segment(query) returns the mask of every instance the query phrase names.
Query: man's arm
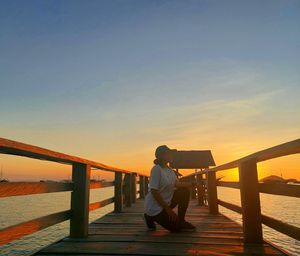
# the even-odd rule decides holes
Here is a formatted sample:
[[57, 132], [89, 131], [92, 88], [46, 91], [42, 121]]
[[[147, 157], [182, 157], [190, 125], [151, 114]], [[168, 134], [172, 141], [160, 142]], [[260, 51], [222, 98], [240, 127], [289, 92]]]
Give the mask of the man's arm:
[[168, 210], [169, 207], [167, 203], [164, 201], [159, 192], [157, 189], [151, 188], [151, 192], [156, 201], [158, 202], [160, 206], [166, 210]]
[[155, 199], [159, 204], [166, 211], [168, 215], [170, 220], [172, 221], [176, 221], [178, 220], [178, 216], [177, 215], [168, 205], [162, 198], [158, 190], [152, 188], [151, 191], [151, 193]]

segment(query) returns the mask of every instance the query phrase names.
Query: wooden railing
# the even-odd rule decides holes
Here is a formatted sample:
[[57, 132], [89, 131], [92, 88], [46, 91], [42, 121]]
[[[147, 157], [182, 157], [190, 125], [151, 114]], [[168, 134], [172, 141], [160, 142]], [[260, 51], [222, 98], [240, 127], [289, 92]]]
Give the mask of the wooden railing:
[[[35, 219], [11, 226], [0, 230], [0, 245], [6, 244], [14, 240], [59, 223], [70, 219], [70, 237], [77, 238], [82, 238], [88, 235], [89, 212], [105, 206], [114, 202], [114, 212], [122, 212], [124, 204], [128, 207], [136, 201], [138, 191], [140, 198], [144, 198], [147, 192], [148, 177], [142, 174], [121, 169], [105, 165], [104, 164], [65, 154], [30, 145], [18, 142], [0, 138], [0, 153], [20, 156], [72, 165], [72, 182], [67, 183], [53, 182], [4, 182], [0, 183], [0, 197], [5, 197], [56, 192], [67, 191], [71, 191], [71, 209], [59, 212]], [[90, 189], [96, 189], [110, 186], [114, 186], [114, 196], [105, 200], [93, 203], [89, 202]], [[106, 171], [114, 172], [115, 178], [113, 182], [90, 182], [90, 178], [91, 168]], [[139, 191], [135, 188], [139, 183]], [[139, 182], [135, 181], [139, 176]]]
[[[50, 182], [7, 182], [0, 183], [0, 197], [4, 197], [55, 192], [66, 191], [71, 191], [71, 209], [42, 217], [5, 228], [0, 231], [0, 246], [24, 236], [64, 221], [70, 219], [70, 237], [79, 238], [88, 236], [88, 228], [89, 212], [114, 202], [114, 212], [121, 212], [124, 206], [129, 207], [136, 202], [136, 194], [139, 193], [140, 198], [144, 198], [147, 192], [149, 177], [142, 174], [109, 166], [96, 162], [17, 142], [0, 138], [0, 153], [21, 156], [72, 165], [72, 182], [68, 183]], [[257, 171], [257, 163], [278, 157], [300, 153], [300, 139], [258, 152], [232, 162], [186, 176], [181, 179], [187, 180], [196, 179], [198, 183], [196, 190], [191, 193], [192, 198], [196, 198], [196, 191], [199, 205], [203, 205], [207, 201], [210, 214], [215, 214], [219, 212], [218, 205], [242, 214], [244, 237], [245, 243], [259, 243], [263, 242], [262, 223], [272, 228], [295, 239], [300, 240], [300, 228], [265, 215], [261, 214], [259, 193], [264, 193], [287, 196], [300, 197], [300, 186], [288, 184], [267, 184], [258, 182]], [[241, 207], [218, 199], [217, 194], [217, 186], [239, 189], [241, 196]], [[88, 202], [90, 189], [102, 188], [102, 187], [114, 186], [114, 196], [99, 202], [93, 203]], [[115, 178], [113, 182], [90, 182], [91, 168], [114, 172]], [[225, 182], [216, 180], [216, 172], [230, 169], [239, 168], [239, 182]], [[140, 184], [137, 192], [137, 184]]]
[[[265, 215], [261, 214], [261, 209], [259, 193], [263, 193], [295, 197], [300, 198], [300, 185], [284, 184], [270, 184], [258, 182], [257, 163], [283, 156], [300, 153], [300, 139], [299, 139], [264, 150], [258, 152], [237, 160], [209, 169], [197, 172], [183, 177], [184, 180], [194, 180], [203, 181], [198, 184], [198, 196], [199, 204], [203, 204], [204, 197], [208, 202], [208, 207], [211, 214], [218, 214], [218, 204], [233, 211], [242, 214], [242, 220], [244, 239], [245, 243], [262, 243], [263, 240], [262, 225], [263, 224], [271, 228], [295, 239], [300, 240], [300, 228], [291, 225]], [[217, 186], [227, 187], [241, 190], [240, 191], [241, 203], [241, 207], [218, 199], [217, 194]], [[232, 182], [218, 181], [216, 178], [216, 172], [231, 169], [238, 168], [239, 176], [239, 182]], [[205, 198], [204, 189], [208, 190]], [[202, 178], [204, 174], [206, 177]]]

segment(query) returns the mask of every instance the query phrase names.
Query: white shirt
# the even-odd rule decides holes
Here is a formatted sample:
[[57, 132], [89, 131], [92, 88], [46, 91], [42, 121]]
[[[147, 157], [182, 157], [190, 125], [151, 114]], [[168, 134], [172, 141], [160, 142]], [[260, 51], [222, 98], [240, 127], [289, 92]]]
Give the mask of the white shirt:
[[177, 179], [177, 177], [173, 170], [171, 168], [167, 167], [162, 168], [161, 166], [157, 164], [151, 169], [150, 178], [150, 180], [148, 186], [148, 192], [145, 198], [144, 205], [144, 211], [147, 215], [152, 216], [156, 215], [161, 212], [163, 208], [162, 208], [153, 196], [151, 192], [151, 188], [158, 189], [159, 192], [163, 200], [164, 200], [169, 206], [174, 193], [175, 187], [175, 183]]

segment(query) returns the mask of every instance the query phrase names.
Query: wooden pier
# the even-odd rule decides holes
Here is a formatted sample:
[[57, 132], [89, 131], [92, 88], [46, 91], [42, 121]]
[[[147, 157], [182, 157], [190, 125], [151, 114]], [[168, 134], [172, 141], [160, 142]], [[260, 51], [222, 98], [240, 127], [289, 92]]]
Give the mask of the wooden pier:
[[195, 232], [188, 232], [172, 233], [162, 228], [158, 224], [156, 232], [147, 230], [142, 218], [144, 200], [138, 199], [133, 206], [124, 208], [123, 213], [110, 213], [99, 219], [93, 222], [89, 226], [89, 236], [85, 238], [66, 238], [41, 250], [34, 255], [38, 256], [45, 255], [108, 255], [169, 255], [173, 256], [180, 255], [272, 255], [286, 255], [266, 242], [259, 244], [244, 244], [242, 227], [228, 218], [221, 214], [210, 215], [206, 206], [199, 206], [195, 199], [191, 201], [187, 212], [186, 219], [196, 225], [197, 229]]
[[[142, 219], [143, 207], [143, 201], [147, 192], [149, 177], [143, 174], [109, 166], [100, 163], [26, 144], [0, 138], [0, 153], [14, 155], [72, 165], [72, 183], [10, 182], [0, 183], [0, 197], [4, 197], [65, 191], [71, 191], [71, 209], [17, 224], [0, 230], [0, 246], [27, 235], [69, 219], [70, 223], [70, 235], [60, 241], [46, 247], [35, 253], [37, 255], [181, 255], [286, 255], [284, 251], [264, 240], [262, 229], [262, 224], [300, 241], [300, 228], [265, 215], [261, 214], [259, 193], [266, 193], [285, 196], [300, 197], [300, 186], [288, 184], [269, 184], [259, 183], [257, 177], [257, 163], [263, 161], [283, 156], [300, 153], [300, 139], [279, 145], [250, 155], [232, 162], [185, 176], [181, 180], [197, 181], [197, 186], [193, 189], [186, 219], [196, 225], [197, 231], [190, 232], [171, 233], [157, 225], [157, 231], [148, 231]], [[218, 199], [217, 186], [223, 186], [241, 190], [241, 207]], [[105, 200], [93, 203], [89, 203], [89, 194], [90, 190], [109, 186], [114, 186], [114, 196]], [[113, 172], [115, 176], [114, 182], [90, 182], [90, 176], [91, 168]], [[89, 212], [102, 207], [114, 202], [114, 211], [88, 225]], [[239, 182], [221, 182], [216, 179], [216, 172], [236, 168], [239, 173]], [[219, 213], [219, 205], [225, 207], [242, 215], [242, 226]]]

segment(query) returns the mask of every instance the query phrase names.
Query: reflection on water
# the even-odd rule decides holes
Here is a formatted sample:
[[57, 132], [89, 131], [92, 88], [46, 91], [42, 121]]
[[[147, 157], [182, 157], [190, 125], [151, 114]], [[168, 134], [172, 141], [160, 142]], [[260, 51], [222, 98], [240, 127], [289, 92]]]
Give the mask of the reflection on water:
[[[53, 193], [37, 195], [12, 197], [0, 199], [0, 229], [18, 223], [60, 211], [66, 210], [70, 208], [70, 192], [62, 192], [58, 193]], [[47, 245], [68, 235], [69, 227], [69, 220], [59, 224], [25, 237], [0, 248], [0, 255], [27, 255], [38, 249]], [[300, 199], [296, 198], [261, 194], [262, 213], [299, 227], [300, 225]], [[279, 233], [269, 228], [264, 226], [264, 238], [278, 245], [287, 250], [293, 255], [300, 255], [300, 243], [297, 241]], [[240, 201], [239, 190], [219, 187], [218, 194], [220, 199], [226, 201], [240, 205]], [[106, 188], [91, 190], [91, 202], [100, 201], [113, 196], [113, 186]], [[90, 213], [90, 222], [113, 210], [113, 203], [100, 209], [94, 211]], [[234, 220], [241, 223], [241, 215], [235, 213], [220, 206], [220, 211]]]

